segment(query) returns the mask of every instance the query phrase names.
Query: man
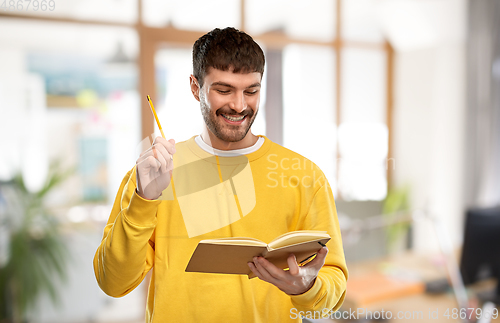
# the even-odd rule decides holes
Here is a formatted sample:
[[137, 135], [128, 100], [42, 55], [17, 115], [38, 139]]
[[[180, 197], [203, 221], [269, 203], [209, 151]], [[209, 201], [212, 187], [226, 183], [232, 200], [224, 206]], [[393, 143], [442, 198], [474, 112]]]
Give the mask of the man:
[[[300, 314], [317, 318], [339, 308], [344, 300], [347, 273], [333, 195], [324, 174], [314, 163], [260, 135], [256, 136], [249, 131], [258, 111], [264, 60], [263, 52], [250, 36], [233, 28], [213, 30], [196, 41], [193, 47], [193, 73], [190, 77], [191, 92], [199, 102], [206, 126], [200, 135], [176, 144], [173, 139], [156, 138], [153, 146], [139, 157], [134, 168], [125, 176], [119, 190], [101, 243], [94, 258], [95, 275], [102, 290], [110, 296], [119, 297], [124, 296], [138, 286], [148, 272], [153, 269], [149, 289], [146, 313], [146, 322], [300, 322]], [[268, 242], [282, 234], [297, 230], [326, 230], [333, 237], [312, 261], [303, 266], [298, 265], [293, 254], [288, 257], [289, 270], [279, 269], [261, 257], [256, 257], [247, 266], [258, 278], [250, 279], [246, 276], [184, 272], [189, 260], [200, 240], [223, 237], [252, 237]]]

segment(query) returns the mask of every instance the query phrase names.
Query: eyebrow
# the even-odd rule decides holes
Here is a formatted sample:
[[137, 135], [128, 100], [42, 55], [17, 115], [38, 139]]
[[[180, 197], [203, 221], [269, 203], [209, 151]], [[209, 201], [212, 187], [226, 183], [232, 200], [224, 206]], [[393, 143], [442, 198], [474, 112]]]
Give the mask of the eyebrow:
[[[232, 85], [227, 83], [221, 82], [215, 82], [210, 85], [212, 86], [223, 86], [231, 88], [236, 88]], [[257, 82], [247, 87], [248, 88], [261, 87], [261, 83]]]

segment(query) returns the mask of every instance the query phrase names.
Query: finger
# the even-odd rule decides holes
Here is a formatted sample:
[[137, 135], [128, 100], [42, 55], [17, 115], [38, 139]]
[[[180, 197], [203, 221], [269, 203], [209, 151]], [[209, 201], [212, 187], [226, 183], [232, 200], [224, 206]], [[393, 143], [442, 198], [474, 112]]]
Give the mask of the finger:
[[164, 146], [169, 153], [169, 154], [173, 155], [176, 151], [175, 146], [175, 140], [171, 139], [168, 142], [165, 138], [161, 137], [156, 137], [153, 144], [160, 144]]
[[146, 159], [150, 156], [152, 156], [154, 157], [152, 148], [154, 147], [152, 146], [150, 147], [142, 153], [141, 154], [137, 161], [138, 162], [142, 161]]
[[318, 252], [315, 258], [310, 262], [303, 267], [315, 267], [320, 268], [324, 265], [328, 252], [328, 248], [325, 246], [318, 251]]
[[278, 280], [283, 279], [284, 271], [280, 269], [274, 265], [264, 258], [262, 257], [255, 257], [254, 260], [254, 264], [255, 262], [257, 268], [264, 278], [264, 280], [265, 280], [271, 283], [276, 284]]
[[274, 281], [274, 277], [271, 276], [259, 262], [258, 257], [254, 257], [253, 262], [254, 265], [256, 269], [259, 273], [259, 278], [264, 281], [272, 283]]
[[154, 139], [152, 140], [149, 138], [153, 138], [149, 136], [142, 141], [141, 140], [140, 147], [140, 152], [139, 157], [141, 157], [148, 153], [153, 145]]
[[158, 160], [157, 151], [156, 147], [154, 146], [153, 145], [152, 150], [154, 158]]
[[165, 172], [167, 172], [167, 158], [166, 160], [162, 153], [158, 153], [159, 149], [156, 147], [154, 147], [153, 152], [154, 153], [156, 153], [155, 158], [160, 162], [161, 166], [160, 170], [164, 173]]
[[172, 142], [176, 143], [175, 142], [172, 138], [170, 141], [165, 140], [163, 137], [157, 137], [154, 141], [153, 145], [158, 146], [156, 147], [161, 147], [165, 148], [165, 152], [167, 152], [168, 156], [165, 156], [165, 159], [168, 160], [173, 160], [173, 156], [172, 156], [176, 151], [174, 144]]
[[159, 170], [161, 166], [161, 162], [157, 159], [155, 159], [153, 155], [150, 155], [143, 159], [144, 160], [137, 161], [136, 165], [140, 168], [143, 169], [151, 169], [155, 171], [157, 171]]
[[299, 274], [299, 266], [296, 260], [296, 258], [294, 254], [290, 254], [287, 259], [287, 261], [289, 269], [290, 274], [295, 276]]
[[169, 164], [165, 165], [166, 168], [167, 170], [170, 165], [172, 158], [171, 159], [172, 155], [170, 154], [169, 154], [165, 147], [161, 144], [155, 144], [155, 146], [159, 152], [160, 152], [163, 157], [168, 163]]
[[249, 267], [256, 277], [257, 277], [262, 280], [263, 280], [261, 273], [260, 273], [253, 262], [249, 262], [247, 263]]
[[136, 173], [137, 187], [139, 192], [144, 193], [149, 182], [143, 182], [140, 178], [140, 173], [144, 172], [145, 170], [148, 174], [152, 171], [154, 172], [158, 172], [159, 168], [161, 167], [161, 163], [156, 159], [152, 156], [149, 156], [149, 157], [139, 162], [140, 161], [137, 162], [136, 167]]

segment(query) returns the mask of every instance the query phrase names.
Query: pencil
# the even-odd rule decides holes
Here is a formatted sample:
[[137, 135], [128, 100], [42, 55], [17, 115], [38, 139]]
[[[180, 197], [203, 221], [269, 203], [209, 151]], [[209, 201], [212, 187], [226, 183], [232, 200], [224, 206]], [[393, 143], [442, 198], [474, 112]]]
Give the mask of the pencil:
[[157, 124], [160, 130], [161, 134], [164, 139], [166, 139], [160, 123], [157, 115], [152, 102], [149, 95], [147, 95], [147, 99], [150, 106], [152, 112], [155, 118]]
[[[155, 118], [157, 124], [160, 130], [161, 134], [164, 139], [166, 139], [160, 123], [157, 115], [152, 102], [149, 95], [147, 95], [147, 99], [150, 106], [152, 112]], [[171, 160], [173, 160], [173, 156], [170, 156]]]

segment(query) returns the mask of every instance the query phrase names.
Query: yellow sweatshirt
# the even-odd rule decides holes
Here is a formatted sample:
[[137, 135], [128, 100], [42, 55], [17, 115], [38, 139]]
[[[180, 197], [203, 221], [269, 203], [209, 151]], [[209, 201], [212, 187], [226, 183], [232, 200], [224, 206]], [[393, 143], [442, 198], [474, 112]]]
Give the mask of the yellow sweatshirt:
[[[146, 311], [146, 322], [301, 322], [300, 315], [319, 318], [319, 314], [330, 314], [341, 306], [345, 295], [347, 272], [334, 200], [331, 189], [322, 171], [311, 161], [267, 139], [258, 150], [243, 156], [221, 157], [207, 153], [196, 144], [194, 137], [176, 144], [172, 183], [162, 194], [163, 200], [146, 200], [135, 194], [136, 184], [135, 167], [126, 174], [119, 189], [100, 245], [94, 257], [95, 276], [100, 287], [106, 294], [115, 297], [124, 296], [138, 286], [152, 268]], [[296, 230], [327, 230], [332, 238], [327, 244], [329, 251], [325, 263], [312, 288], [303, 294], [291, 296], [286, 294], [273, 285], [256, 278], [250, 279], [244, 275], [230, 275], [184, 272], [189, 260], [200, 240], [224, 237], [253, 237], [268, 243], [279, 235]]]

